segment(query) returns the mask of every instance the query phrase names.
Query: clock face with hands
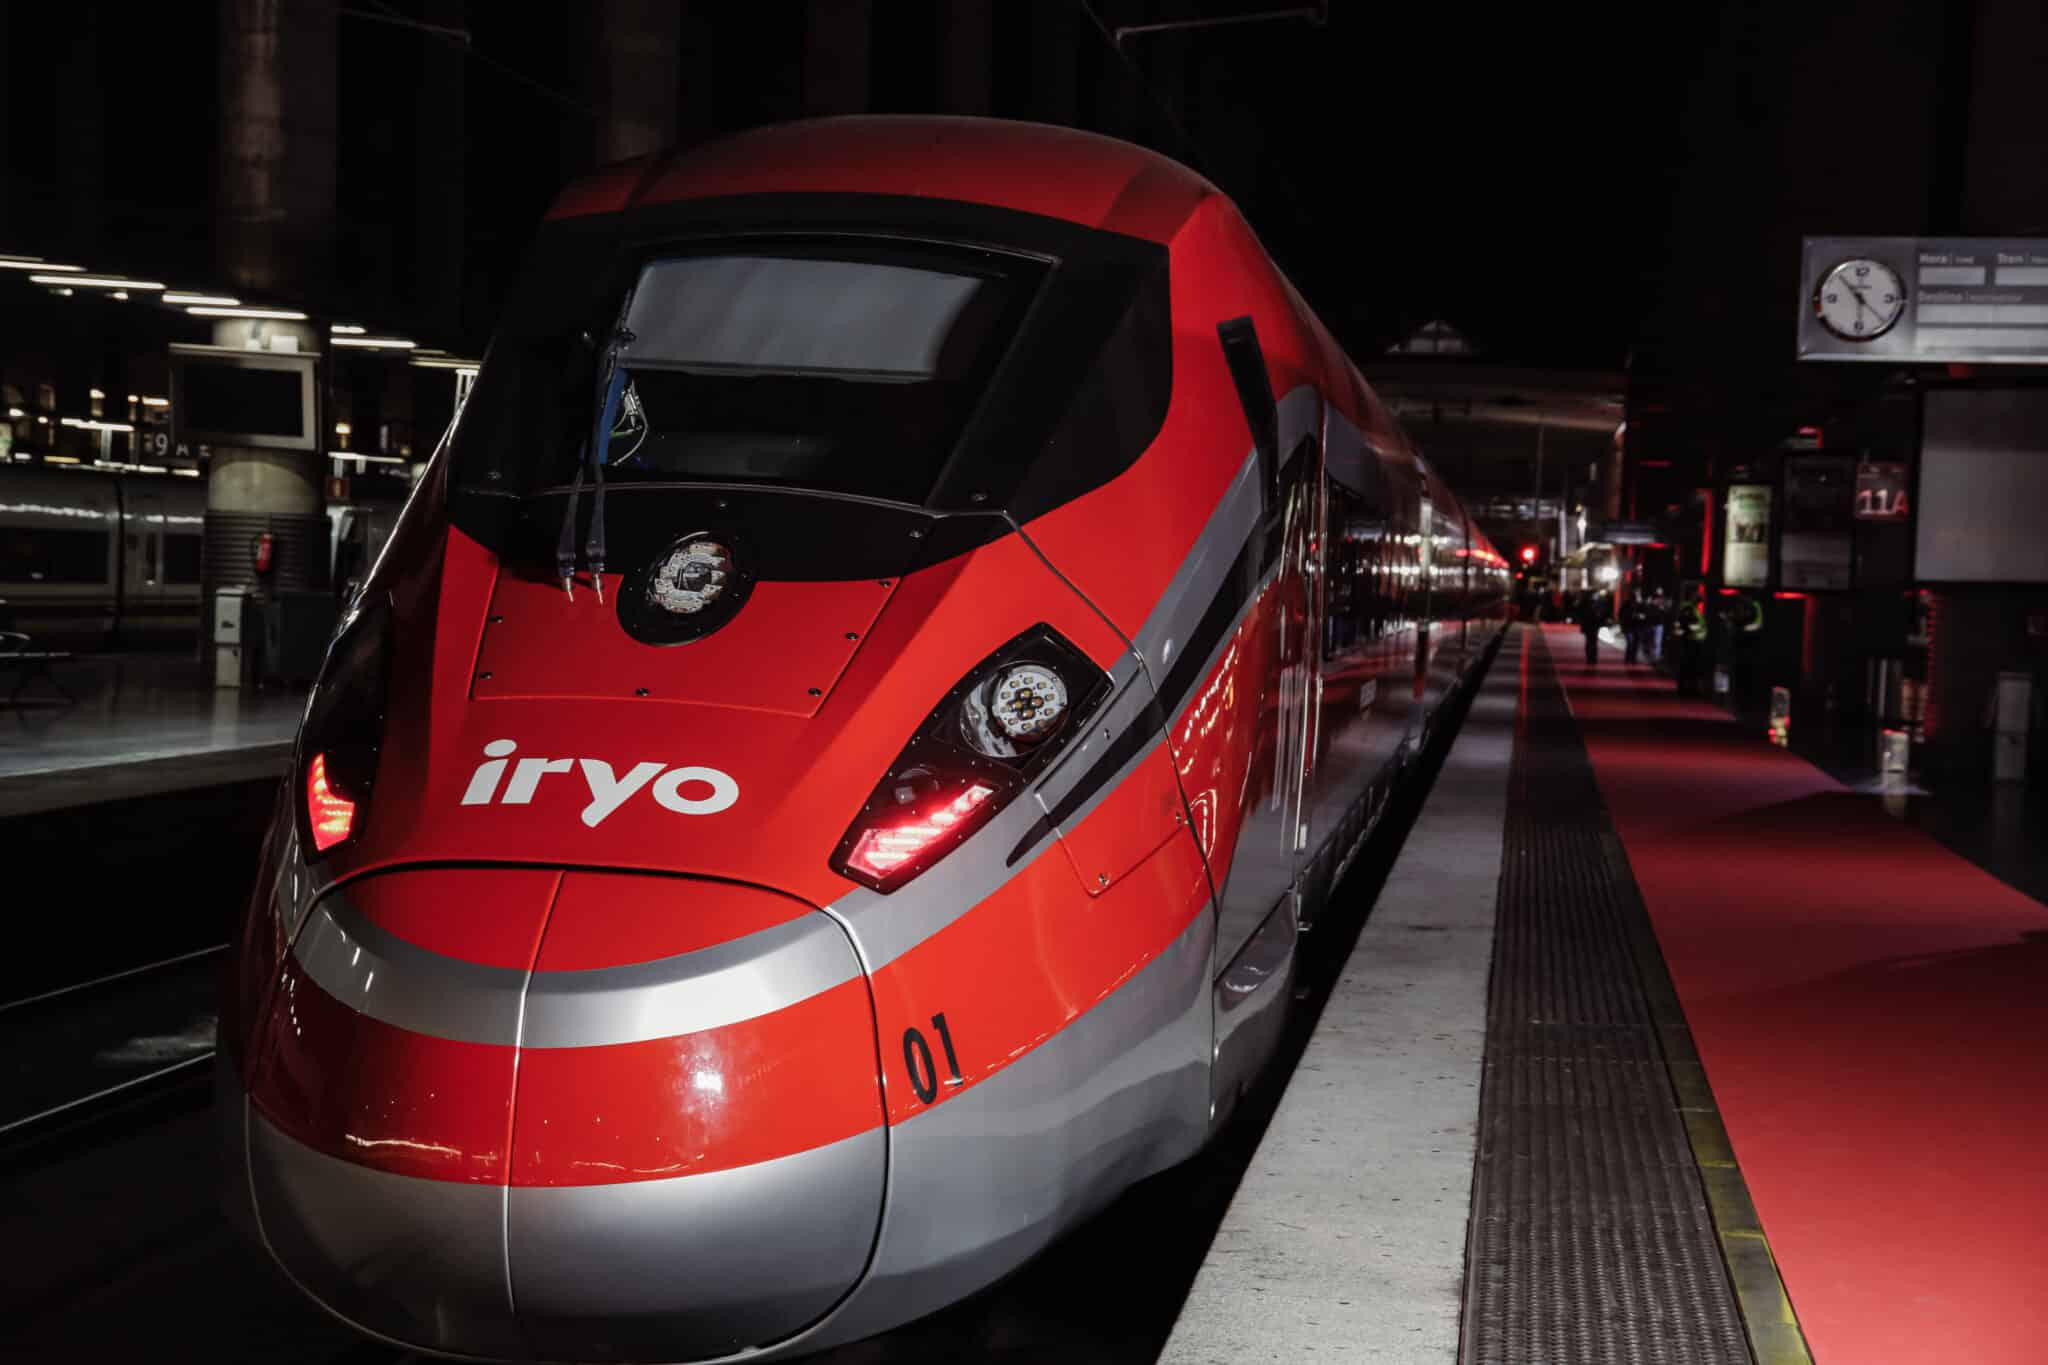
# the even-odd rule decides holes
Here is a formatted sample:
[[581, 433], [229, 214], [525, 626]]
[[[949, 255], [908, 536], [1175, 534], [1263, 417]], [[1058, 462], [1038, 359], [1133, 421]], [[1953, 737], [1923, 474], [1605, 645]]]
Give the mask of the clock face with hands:
[[1906, 300], [1905, 288], [1897, 272], [1878, 260], [1858, 257], [1845, 260], [1825, 272], [1814, 291], [1813, 304], [1817, 318], [1831, 333], [1850, 341], [1868, 341], [1888, 332], [1902, 315]]

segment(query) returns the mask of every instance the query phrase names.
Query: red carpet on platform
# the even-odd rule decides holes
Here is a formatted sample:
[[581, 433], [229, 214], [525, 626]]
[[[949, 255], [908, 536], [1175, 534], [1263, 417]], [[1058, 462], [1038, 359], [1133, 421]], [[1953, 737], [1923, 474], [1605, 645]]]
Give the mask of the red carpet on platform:
[[1598, 667], [1587, 668], [1578, 632], [1567, 626], [1543, 631], [1650, 915], [1785, 1284], [1819, 1365], [1925, 1362], [2032, 1365], [2048, 1362], [2048, 909], [1884, 813], [1877, 797], [1856, 794], [1706, 703], [1678, 697], [1669, 681], [1603, 647]]

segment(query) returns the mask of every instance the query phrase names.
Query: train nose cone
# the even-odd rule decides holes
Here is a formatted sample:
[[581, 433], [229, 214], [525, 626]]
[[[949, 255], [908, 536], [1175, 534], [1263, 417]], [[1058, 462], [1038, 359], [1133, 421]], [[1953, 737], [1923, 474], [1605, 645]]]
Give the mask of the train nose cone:
[[545, 869], [434, 869], [372, 876], [325, 895], [310, 911], [275, 987], [249, 1066], [245, 1140], [251, 1192], [262, 1237], [281, 1267], [309, 1294], [357, 1325], [413, 1345], [498, 1357], [525, 1356], [506, 1283], [503, 1224], [521, 1001], [560, 874]]
[[512, 1294], [535, 1353], [550, 1358], [649, 1360], [719, 1355], [783, 1339], [823, 1316], [860, 1278], [878, 1229], [886, 1152], [871, 1002], [859, 962], [837, 922], [784, 896], [729, 884], [616, 874], [567, 874], [528, 991], [515, 1116], [507, 1222]]
[[487, 1357], [553, 1360], [675, 1360], [729, 1353], [789, 1337], [821, 1317], [860, 1280], [880, 1221], [886, 1152], [872, 1010], [859, 962], [837, 922], [798, 901], [736, 884], [626, 874], [459, 868], [385, 873], [350, 884], [316, 904], [281, 976], [248, 1080], [246, 1159], [262, 1234], [279, 1262], [312, 1295], [356, 1324], [411, 1345]]

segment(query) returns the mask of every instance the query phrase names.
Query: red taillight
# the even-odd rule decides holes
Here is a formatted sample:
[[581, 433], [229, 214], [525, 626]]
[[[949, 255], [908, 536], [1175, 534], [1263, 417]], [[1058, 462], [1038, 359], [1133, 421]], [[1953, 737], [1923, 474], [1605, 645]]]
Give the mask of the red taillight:
[[368, 816], [383, 735], [385, 706], [390, 674], [391, 613], [387, 601], [369, 602], [351, 617], [331, 644], [298, 738], [300, 845], [305, 857], [326, 854], [361, 834]]
[[306, 796], [308, 821], [315, 850], [323, 851], [347, 839], [351, 831], [356, 805], [333, 791], [328, 784], [324, 754], [315, 754], [308, 767]]
[[888, 882], [896, 875], [940, 852], [951, 843], [965, 837], [978, 822], [977, 810], [995, 792], [992, 786], [975, 783], [949, 798], [927, 804], [923, 809], [863, 829], [846, 859], [847, 866], [879, 884]]

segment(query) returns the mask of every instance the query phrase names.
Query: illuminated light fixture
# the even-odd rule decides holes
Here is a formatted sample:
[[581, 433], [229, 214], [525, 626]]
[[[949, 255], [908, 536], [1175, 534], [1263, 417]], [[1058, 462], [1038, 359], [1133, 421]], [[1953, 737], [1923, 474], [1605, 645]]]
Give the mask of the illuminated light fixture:
[[13, 456], [14, 461], [23, 462], [32, 460], [33, 456], [26, 452], [16, 452]]
[[338, 436], [346, 436], [352, 434], [352, 427], [350, 423], [342, 421], [334, 423], [334, 434]]
[[109, 297], [118, 301], [126, 301], [131, 297], [127, 290], [115, 290]]
[[473, 374], [480, 369], [480, 361], [453, 358], [425, 357], [416, 355], [410, 362], [414, 367], [466, 371]]
[[193, 305], [236, 308], [240, 306], [240, 300], [231, 296], [178, 292], [167, 292], [162, 297], [164, 303], [180, 305]]
[[359, 460], [378, 463], [403, 464], [407, 462], [404, 457], [397, 456], [349, 451], [329, 451], [329, 458], [336, 460]]
[[135, 470], [139, 472], [162, 474], [168, 472], [167, 467], [163, 466], [146, 464], [139, 464], [134, 466]]
[[167, 397], [145, 395], [140, 400], [145, 407], [166, 408], [171, 405]]
[[106, 393], [102, 389], [95, 387], [89, 388], [89, 397], [100, 401], [106, 397]]
[[0, 256], [0, 269], [33, 271], [47, 274], [59, 272], [70, 273], [82, 273], [84, 267], [48, 262], [36, 257], [18, 256]]
[[309, 822], [316, 850], [323, 851], [347, 839], [351, 831], [356, 805], [332, 790], [327, 782], [324, 754], [316, 754], [309, 766], [307, 778], [307, 798]]
[[335, 323], [330, 326], [331, 333], [338, 336], [343, 335], [362, 335], [366, 334], [367, 329], [359, 325]]
[[213, 317], [232, 317], [292, 321], [305, 321], [308, 315], [303, 312], [290, 310], [231, 307], [203, 305], [186, 307], [188, 314]]
[[139, 395], [135, 394], [128, 394], [126, 400], [130, 405], [138, 404], [141, 400]]
[[121, 277], [74, 274], [30, 274], [31, 282], [47, 284], [119, 290], [163, 290], [167, 287], [161, 282], [138, 280]]
[[411, 350], [416, 349], [417, 343], [411, 340], [400, 338], [351, 335], [337, 335], [332, 338], [333, 345], [356, 347], [370, 349], [386, 349]]
[[74, 466], [81, 462], [75, 457], [57, 455], [47, 455], [44, 458], [45, 463]]
[[993, 788], [975, 783], [952, 799], [922, 815], [897, 824], [875, 827], [863, 831], [847, 860], [849, 865], [878, 880], [885, 878], [900, 865], [913, 859], [950, 834], [954, 828], [993, 793]]
[[200, 472], [196, 469], [184, 468], [176, 468], [171, 471], [174, 475], [194, 478], [199, 477]]
[[135, 429], [132, 424], [110, 422], [70, 417], [65, 417], [61, 419], [61, 425], [77, 429], [101, 431], [132, 433]]
[[61, 297], [72, 297], [75, 293], [74, 289], [66, 288], [55, 288], [50, 291], [55, 295]]
[[11, 419], [19, 419], [23, 418], [27, 415], [24, 409], [17, 407], [9, 407], [7, 416]]

